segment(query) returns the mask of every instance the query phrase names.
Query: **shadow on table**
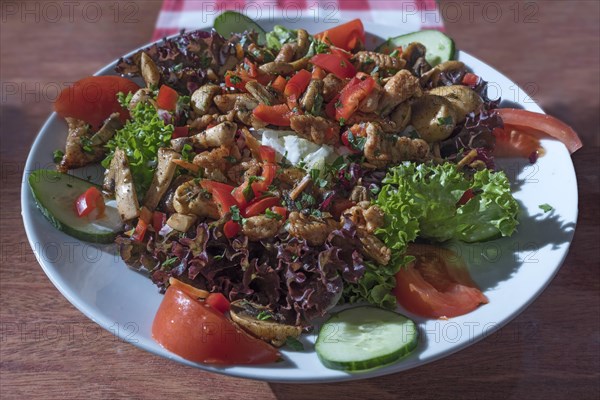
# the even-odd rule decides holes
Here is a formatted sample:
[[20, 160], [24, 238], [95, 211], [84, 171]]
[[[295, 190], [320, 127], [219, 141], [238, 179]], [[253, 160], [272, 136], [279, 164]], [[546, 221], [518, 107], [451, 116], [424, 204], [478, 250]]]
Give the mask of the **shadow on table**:
[[466, 351], [449, 358], [407, 371], [375, 378], [347, 382], [314, 384], [299, 384], [269, 383], [269, 387], [277, 399], [287, 400], [316, 399], [328, 400], [353, 398], [362, 399], [484, 399], [488, 400], [513, 398], [523, 376], [522, 371], [524, 366], [523, 355], [525, 343], [512, 341], [510, 351], [511, 357], [494, 358], [494, 340], [492, 335], [487, 343], [476, 346], [475, 352], [482, 355], [477, 363], [473, 363], [474, 355]]

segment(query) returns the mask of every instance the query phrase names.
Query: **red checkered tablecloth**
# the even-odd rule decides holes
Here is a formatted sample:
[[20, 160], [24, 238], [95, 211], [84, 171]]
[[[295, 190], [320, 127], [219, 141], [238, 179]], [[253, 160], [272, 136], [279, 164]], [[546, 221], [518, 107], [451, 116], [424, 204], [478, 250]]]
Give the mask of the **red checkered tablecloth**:
[[407, 32], [416, 31], [422, 29], [436, 29], [443, 30], [443, 22], [437, 4], [435, 0], [227, 0], [164, 0], [153, 37], [154, 40], [177, 33], [182, 29], [190, 30], [212, 25], [217, 15], [224, 10], [234, 10], [245, 14], [254, 19], [291, 18], [309, 17], [317, 21], [331, 22], [348, 20], [359, 18], [366, 22], [375, 22], [379, 24], [394, 26], [402, 25], [402, 31]]

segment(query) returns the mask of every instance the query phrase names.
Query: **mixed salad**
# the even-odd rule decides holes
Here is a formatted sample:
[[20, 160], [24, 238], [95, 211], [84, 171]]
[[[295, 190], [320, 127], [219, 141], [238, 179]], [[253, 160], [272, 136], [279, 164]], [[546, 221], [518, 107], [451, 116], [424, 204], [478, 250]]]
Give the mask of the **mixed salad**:
[[[126, 265], [148, 275], [165, 296], [153, 322], [152, 335], [165, 348], [192, 361], [222, 365], [272, 363], [282, 357], [277, 348], [301, 350], [300, 336], [338, 305], [359, 303], [335, 314], [322, 326], [314, 349], [325, 366], [355, 372], [395, 362], [415, 348], [419, 337], [414, 322], [395, 311], [398, 304], [413, 314], [428, 318], [449, 318], [467, 313], [488, 301], [471, 278], [462, 259], [439, 244], [452, 240], [473, 243], [509, 236], [517, 229], [519, 208], [504, 172], [495, 169], [494, 157], [519, 156], [534, 162], [542, 153], [539, 135], [558, 137], [573, 152], [582, 145], [571, 128], [551, 117], [522, 110], [497, 108], [500, 101], [486, 96], [486, 82], [455, 58], [454, 41], [438, 31], [424, 31], [389, 39], [373, 51], [365, 49], [365, 30], [358, 19], [317, 34], [277, 25], [270, 33], [245, 16], [227, 11], [218, 18], [212, 31], [181, 32], [117, 62], [117, 76], [89, 76], [62, 91], [54, 109], [69, 125], [65, 148], [54, 153], [57, 171], [36, 171], [30, 175], [31, 190], [42, 212], [58, 229], [85, 241], [116, 244]], [[70, 176], [67, 171], [99, 162], [106, 170], [102, 186]]]

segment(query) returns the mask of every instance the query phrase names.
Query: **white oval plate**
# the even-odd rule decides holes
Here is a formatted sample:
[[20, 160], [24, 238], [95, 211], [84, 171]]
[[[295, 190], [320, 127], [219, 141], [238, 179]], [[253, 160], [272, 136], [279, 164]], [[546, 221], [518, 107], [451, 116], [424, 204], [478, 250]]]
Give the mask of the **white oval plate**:
[[[234, 376], [280, 382], [318, 382], [352, 380], [373, 377], [402, 371], [439, 359], [473, 344], [500, 328], [525, 309], [545, 288], [558, 270], [566, 255], [575, 229], [578, 199], [575, 173], [568, 151], [561, 143], [550, 140], [541, 141], [548, 154], [530, 166], [526, 160], [501, 160], [500, 166], [506, 171], [514, 186], [515, 196], [522, 206], [518, 231], [513, 237], [474, 245], [452, 245], [468, 263], [472, 276], [489, 299], [489, 303], [466, 315], [448, 320], [429, 320], [417, 317], [398, 308], [417, 322], [421, 333], [421, 340], [416, 350], [406, 358], [392, 365], [363, 373], [352, 374], [325, 368], [312, 350], [316, 334], [307, 335], [303, 338], [306, 350], [302, 352], [283, 351], [285, 362], [259, 367], [239, 367], [219, 368], [190, 362], [165, 350], [151, 339], [151, 324], [162, 297], [148, 278], [127, 268], [116, 253], [115, 245], [99, 246], [81, 242], [54, 229], [36, 208], [27, 183], [27, 177], [31, 171], [42, 168], [53, 168], [52, 150], [64, 147], [67, 130], [64, 122], [53, 113], [42, 128], [31, 149], [26, 165], [22, 186], [22, 214], [28, 239], [41, 266], [51, 281], [70, 302], [93, 321], [125, 340], [143, 349], [184, 364], [210, 371]], [[460, 52], [459, 59], [490, 83], [490, 98], [500, 96], [531, 111], [543, 112], [517, 85], [496, 70], [464, 52]], [[267, 30], [277, 23], [292, 27], [302, 27], [312, 33], [325, 29], [310, 18], [294, 22], [275, 19], [260, 22]], [[405, 33], [401, 29], [366, 23], [366, 30], [383, 38]], [[101, 170], [91, 166], [74, 172], [80, 176], [100, 180]], [[538, 206], [544, 203], [550, 203], [555, 210], [545, 215]], [[113, 75], [114, 61], [96, 74]], [[371, 47], [376, 39], [368, 37]]]

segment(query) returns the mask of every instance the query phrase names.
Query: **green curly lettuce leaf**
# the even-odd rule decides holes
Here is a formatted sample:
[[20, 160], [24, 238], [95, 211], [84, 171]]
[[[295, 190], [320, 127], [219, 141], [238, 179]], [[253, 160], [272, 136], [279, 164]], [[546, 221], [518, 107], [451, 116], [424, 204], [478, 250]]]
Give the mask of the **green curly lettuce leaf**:
[[[489, 240], [504, 236], [510, 236], [516, 230], [519, 207], [511, 193], [509, 181], [504, 173], [487, 170], [478, 171], [471, 177], [467, 176], [454, 164], [433, 165], [406, 163], [390, 169], [376, 202], [386, 214], [386, 226], [378, 230], [377, 234], [392, 250], [404, 252], [406, 245], [418, 236], [436, 242], [442, 242], [452, 239], [470, 243]], [[466, 201], [463, 196], [469, 190], [474, 196]]]
[[[488, 170], [478, 171], [472, 177], [467, 176], [453, 164], [431, 165], [406, 163], [390, 169], [383, 182], [383, 186], [375, 202], [385, 212], [385, 226], [376, 231], [376, 235], [392, 250], [392, 257], [388, 265], [384, 266], [366, 262], [366, 272], [357, 284], [345, 285], [343, 302], [366, 301], [383, 308], [394, 308], [396, 304], [395, 298], [391, 293], [395, 285], [394, 275], [414, 257], [404, 255], [408, 244], [419, 237], [436, 242], [442, 242], [452, 239], [467, 242], [476, 242], [512, 235], [517, 225], [518, 204], [511, 194], [509, 181], [503, 172], [495, 172]], [[468, 189], [474, 195], [468, 200], [461, 200]]]
[[275, 25], [273, 31], [266, 33], [266, 39], [267, 47], [272, 50], [279, 51], [283, 44], [297, 40], [297, 31], [289, 29], [281, 25]]
[[[174, 129], [173, 125], [165, 123], [153, 106], [147, 102], [139, 102], [130, 113], [131, 117], [106, 145], [108, 152], [102, 164], [105, 168], [109, 168], [114, 152], [117, 147], [124, 151], [128, 159], [137, 195], [142, 198], [150, 186], [157, 163], [158, 148], [168, 146]], [[126, 96], [119, 92], [118, 97], [120, 104], [126, 107], [131, 99], [131, 93]]]

